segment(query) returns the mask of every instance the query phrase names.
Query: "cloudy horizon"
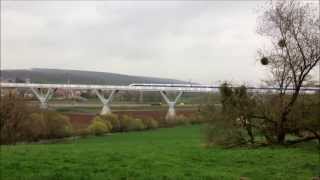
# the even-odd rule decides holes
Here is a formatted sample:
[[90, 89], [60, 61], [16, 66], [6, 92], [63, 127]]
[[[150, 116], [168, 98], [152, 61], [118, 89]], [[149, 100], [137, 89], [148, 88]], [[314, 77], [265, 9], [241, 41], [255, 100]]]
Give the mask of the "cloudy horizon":
[[1, 52], [1, 69], [18, 69], [41, 68], [68, 69], [106, 72], [142, 76], [149, 76], [183, 80], [209, 84], [225, 81], [254, 84], [259, 83], [266, 75], [264, 69], [256, 60], [258, 49], [264, 46], [264, 39], [256, 33], [258, 14], [257, 9], [263, 5], [264, 1], [166, 1], [162, 2], [158, 1], [99, 1], [93, 2], [79, 1], [57, 2], [49, 1], [45, 2], [33, 1], [1, 1]]

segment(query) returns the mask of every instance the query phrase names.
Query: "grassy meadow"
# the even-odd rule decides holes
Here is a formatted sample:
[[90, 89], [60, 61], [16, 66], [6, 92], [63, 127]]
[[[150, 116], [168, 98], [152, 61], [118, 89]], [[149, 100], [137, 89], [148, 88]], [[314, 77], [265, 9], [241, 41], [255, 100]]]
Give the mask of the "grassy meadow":
[[165, 128], [152, 131], [121, 133], [113, 134], [100, 137], [90, 137], [51, 144], [35, 144], [1, 145], [0, 174], [2, 180], [11, 179], [123, 179], [236, 179], [243, 177], [250, 179], [304, 179], [309, 180], [313, 177], [319, 175], [319, 153], [316, 143], [310, 143], [287, 148], [283, 147], [239, 148], [227, 149], [217, 148], [203, 148], [201, 140], [201, 126], [197, 125], [172, 128]]

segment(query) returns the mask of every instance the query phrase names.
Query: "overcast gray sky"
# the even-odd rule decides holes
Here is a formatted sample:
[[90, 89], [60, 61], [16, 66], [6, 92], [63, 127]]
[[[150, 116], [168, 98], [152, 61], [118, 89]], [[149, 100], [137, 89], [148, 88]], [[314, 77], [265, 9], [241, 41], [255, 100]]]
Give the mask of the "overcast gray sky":
[[206, 84], [226, 80], [237, 82], [255, 83], [260, 82], [265, 73], [259, 63], [256, 62], [256, 50], [263, 46], [263, 39], [256, 33], [257, 17], [257, 7], [262, 5], [264, 1], [203, 1], [199, 2], [193, 1], [122, 1], [118, 2], [108, 1], [87, 2], [83, 1], [54, 2], [24, 1], [19, 2], [2, 1], [1, 18], [1, 31], [2, 69], [33, 68], [58, 68], [99, 71], [158, 77], [174, 78], [182, 80], [190, 80]]

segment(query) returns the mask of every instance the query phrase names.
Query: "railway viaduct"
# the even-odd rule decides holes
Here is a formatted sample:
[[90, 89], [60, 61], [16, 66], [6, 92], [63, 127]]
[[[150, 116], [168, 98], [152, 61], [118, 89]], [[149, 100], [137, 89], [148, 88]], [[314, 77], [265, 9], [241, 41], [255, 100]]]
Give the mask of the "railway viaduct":
[[[0, 88], [32, 89], [31, 90], [40, 102], [40, 108], [45, 109], [48, 107], [48, 102], [52, 97], [54, 93], [57, 89], [80, 90], [93, 90], [101, 102], [103, 106], [100, 114], [104, 115], [105, 114], [111, 113], [110, 105], [115, 94], [119, 91], [132, 91], [147, 92], [145, 91], [154, 92], [160, 92], [160, 93], [168, 106], [168, 111], [166, 117], [167, 119], [174, 118], [176, 114], [175, 109], [176, 104], [181, 96], [186, 92], [211, 93], [218, 92], [219, 88], [218, 86], [201, 85], [179, 84], [133, 84], [125, 86], [103, 85], [90, 85], [68, 84], [48, 84], [26, 83], [0, 83]], [[274, 92], [280, 89], [269, 87], [247, 87], [247, 90], [253, 92]], [[304, 87], [300, 90], [309, 93], [316, 92], [320, 90], [319, 88], [309, 87]], [[167, 92], [179, 92], [175, 99], [172, 100], [168, 97]], [[104, 95], [103, 91], [107, 91], [111, 92], [106, 98]], [[289, 88], [288, 91], [292, 91], [295, 89]], [[40, 91], [44, 89], [47, 92]]]

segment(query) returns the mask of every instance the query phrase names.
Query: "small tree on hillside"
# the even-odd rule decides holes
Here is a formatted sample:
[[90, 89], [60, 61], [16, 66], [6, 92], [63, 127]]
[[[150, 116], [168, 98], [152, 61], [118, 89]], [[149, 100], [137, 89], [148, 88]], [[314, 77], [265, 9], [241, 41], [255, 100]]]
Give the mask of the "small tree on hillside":
[[[259, 53], [263, 64], [268, 64], [267, 67], [271, 74], [270, 78], [267, 82], [279, 88], [279, 96], [276, 100], [278, 105], [279, 111], [276, 116], [270, 116], [266, 113], [264, 118], [269, 120], [274, 123], [275, 128], [274, 132], [278, 143], [284, 143], [286, 134], [288, 131], [287, 127], [290, 120], [289, 116], [298, 100], [301, 88], [306, 82], [310, 76], [310, 73], [320, 60], [320, 21], [315, 8], [310, 4], [306, 4], [296, 0], [287, 0], [273, 1], [271, 0], [269, 6], [261, 17], [258, 32], [262, 35], [267, 37], [271, 40], [272, 45], [269, 49], [260, 51]], [[288, 88], [293, 88], [294, 92], [290, 96], [287, 92]], [[268, 61], [266, 62], [266, 57]]]

